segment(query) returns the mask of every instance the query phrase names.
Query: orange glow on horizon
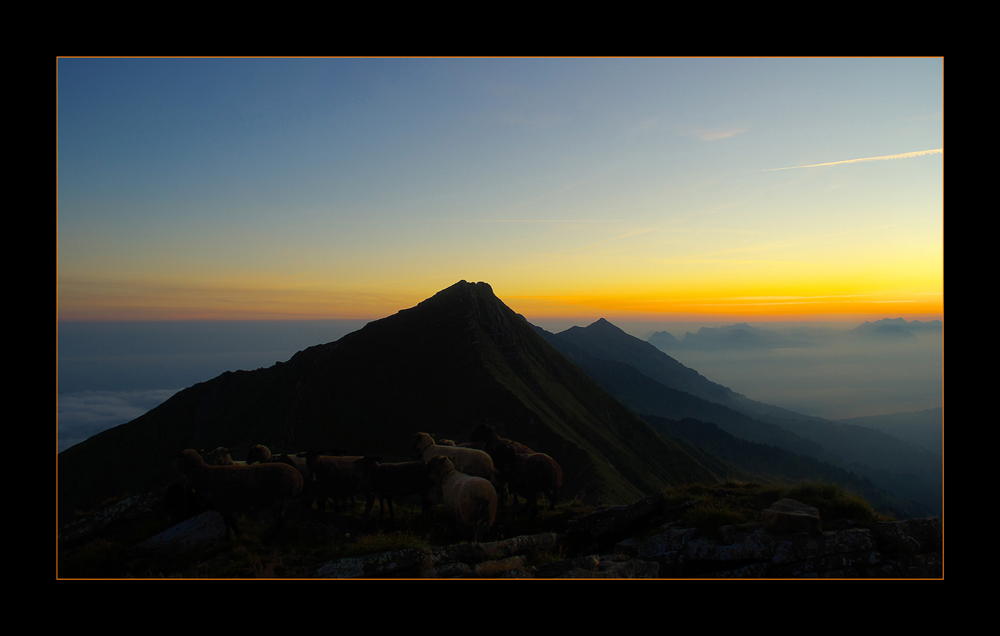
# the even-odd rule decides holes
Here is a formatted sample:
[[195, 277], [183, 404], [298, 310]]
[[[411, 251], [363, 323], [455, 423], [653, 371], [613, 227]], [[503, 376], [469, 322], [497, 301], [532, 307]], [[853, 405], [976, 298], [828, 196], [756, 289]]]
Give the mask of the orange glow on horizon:
[[[920, 320], [943, 319], [943, 294], [877, 294], [870, 293], [802, 296], [777, 296], [685, 297], [669, 298], [602, 295], [540, 296], [498, 295], [503, 302], [518, 314], [541, 319], [564, 319], [582, 316], [595, 316], [625, 321], [800, 321], [875, 319], [890, 317], [907, 317]], [[56, 310], [61, 321], [176, 321], [219, 320], [276, 321], [354, 319], [377, 320], [414, 306], [426, 298], [415, 295], [390, 294], [345, 302], [298, 299], [291, 294], [281, 300], [232, 302], [178, 303], [161, 298], [122, 298], [115, 302], [63, 302]]]

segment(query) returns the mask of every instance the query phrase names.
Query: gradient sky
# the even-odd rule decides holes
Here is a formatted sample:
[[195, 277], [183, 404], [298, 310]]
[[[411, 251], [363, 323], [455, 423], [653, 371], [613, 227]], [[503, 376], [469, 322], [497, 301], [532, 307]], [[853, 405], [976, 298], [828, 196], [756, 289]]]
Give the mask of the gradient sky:
[[60, 320], [378, 318], [409, 307], [459, 280], [486, 281], [511, 308], [531, 319], [573, 316], [644, 320], [721, 320], [943, 318], [943, 59], [63, 59], [58, 60], [58, 316]]

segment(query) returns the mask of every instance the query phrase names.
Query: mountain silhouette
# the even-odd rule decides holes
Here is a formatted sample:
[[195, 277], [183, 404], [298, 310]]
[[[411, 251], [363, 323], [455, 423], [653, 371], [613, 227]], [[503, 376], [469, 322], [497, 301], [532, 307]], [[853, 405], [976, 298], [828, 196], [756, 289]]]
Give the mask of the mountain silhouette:
[[627, 503], [670, 484], [716, 481], [713, 473], [605, 392], [580, 369], [541, 338], [530, 325], [497, 298], [488, 284], [461, 281], [413, 307], [376, 321], [336, 341], [307, 348], [284, 363], [252, 371], [233, 371], [185, 389], [139, 418], [94, 436], [58, 455], [59, 508], [62, 519], [76, 510], [89, 510], [107, 498], [143, 492], [163, 486], [176, 477], [171, 460], [181, 449], [228, 446], [239, 460], [252, 444], [265, 444], [276, 452], [337, 448], [348, 454], [377, 454], [402, 460], [412, 456], [412, 436], [419, 431], [462, 441], [480, 424], [492, 424], [499, 433], [554, 457], [563, 468], [565, 496], [592, 503]]
[[939, 514], [941, 505], [941, 458], [924, 449], [877, 430], [837, 423], [801, 414], [753, 400], [709, 380], [648, 343], [632, 336], [602, 318], [585, 328], [576, 327], [554, 334], [535, 328], [551, 344], [576, 363], [601, 386], [624, 404], [649, 421], [651, 416], [677, 420], [689, 418], [713, 423], [729, 434], [747, 441], [772, 445], [855, 472], [895, 496], [914, 503], [905, 507], [913, 514]]
[[939, 320], [924, 322], [917, 320], [909, 322], [902, 318], [882, 319], [874, 322], [866, 321], [849, 332], [855, 335], [884, 337], [891, 338], [908, 337], [920, 333], [940, 333], [943, 329], [943, 323]]

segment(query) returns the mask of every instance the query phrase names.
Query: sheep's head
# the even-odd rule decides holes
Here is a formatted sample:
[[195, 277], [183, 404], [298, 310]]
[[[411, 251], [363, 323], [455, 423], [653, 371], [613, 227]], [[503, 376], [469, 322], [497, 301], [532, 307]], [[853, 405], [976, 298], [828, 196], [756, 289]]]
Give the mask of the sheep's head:
[[256, 445], [251, 447], [248, 453], [246, 461], [248, 465], [255, 463], [255, 462], [266, 463], [270, 462], [272, 457], [270, 451], [266, 446], [260, 445]]
[[417, 453], [419, 458], [425, 450], [425, 449], [434, 444], [433, 438], [427, 433], [419, 432], [414, 437], [414, 449]]
[[473, 432], [470, 437], [470, 440], [474, 442], [486, 442], [495, 438], [498, 437], [496, 430], [493, 426], [486, 424], [480, 424]]
[[193, 449], [187, 449], [176, 455], [179, 459], [179, 467], [182, 473], [189, 475], [200, 466], [204, 466], [205, 463], [199, 452]]
[[439, 482], [445, 476], [450, 472], [454, 470], [454, 466], [450, 459], [442, 455], [436, 455], [427, 462], [426, 473], [430, 482], [435, 483]]
[[211, 463], [221, 466], [226, 465], [234, 465], [230, 455], [235, 449], [231, 449], [223, 447], [219, 447], [208, 453], [212, 460]]

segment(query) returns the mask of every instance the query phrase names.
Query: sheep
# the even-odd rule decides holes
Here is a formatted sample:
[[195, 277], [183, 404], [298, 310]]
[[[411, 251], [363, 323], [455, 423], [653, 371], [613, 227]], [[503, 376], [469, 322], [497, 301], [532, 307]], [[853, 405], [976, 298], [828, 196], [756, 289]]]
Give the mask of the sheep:
[[218, 447], [212, 451], [206, 453], [210, 463], [219, 466], [233, 466], [234, 462], [231, 458], [230, 454], [234, 449], [230, 449], [223, 447]]
[[480, 535], [489, 531], [495, 521], [497, 505], [497, 496], [493, 485], [486, 479], [462, 473], [457, 470], [450, 459], [439, 454], [427, 462], [428, 479], [433, 483], [440, 483], [445, 504], [453, 515], [460, 521], [466, 534], [470, 535], [477, 542]]
[[554, 510], [558, 494], [562, 486], [562, 470], [556, 461], [549, 456], [541, 453], [519, 454], [513, 445], [505, 444], [497, 447], [493, 456], [504, 480], [511, 490], [516, 506], [518, 494], [524, 496], [527, 500], [532, 518], [537, 514], [537, 493], [544, 492], [549, 501], [549, 510]]
[[312, 484], [318, 514], [324, 512], [328, 496], [334, 498], [340, 508], [349, 496], [352, 500], [358, 492], [367, 492], [367, 482], [371, 467], [380, 458], [369, 456], [339, 456], [321, 455], [322, 451], [309, 451], [302, 453], [298, 453], [295, 457], [305, 457]]
[[492, 460], [486, 452], [477, 449], [436, 445], [433, 439], [429, 434], [421, 432], [416, 434], [414, 438], [414, 448], [418, 458], [427, 463], [436, 455], [442, 455], [450, 458], [456, 469], [463, 473], [484, 478], [491, 482], [495, 482], [496, 472]]
[[365, 517], [369, 516], [376, 496], [380, 504], [380, 514], [384, 514], [384, 503], [388, 502], [390, 517], [394, 519], [393, 497], [399, 495], [420, 495], [423, 513], [429, 512], [431, 505], [430, 491], [433, 485], [428, 482], [426, 466], [422, 460], [408, 462], [392, 463], [374, 463], [371, 467], [368, 483], [368, 490]]
[[251, 465], [256, 462], [263, 463], [269, 463], [272, 459], [272, 455], [270, 451], [266, 446], [260, 445], [255, 445], [250, 448], [247, 455], [246, 464]]
[[269, 463], [250, 466], [215, 466], [207, 464], [195, 449], [187, 449], [180, 453], [180, 467], [197, 493], [205, 499], [211, 508], [222, 514], [230, 539], [241, 533], [235, 520], [238, 513], [249, 512], [271, 508], [275, 517], [275, 524], [267, 537], [267, 541], [273, 537], [284, 523], [286, 504], [297, 496], [304, 486], [302, 476], [295, 470], [283, 464]]
[[496, 448], [499, 444], [506, 443], [511, 444], [518, 454], [530, 454], [536, 452], [524, 445], [505, 438], [500, 437], [493, 426], [486, 424], [481, 424], [475, 429], [470, 437], [473, 443], [480, 444], [481, 448], [492, 455], [491, 450]]
[[283, 453], [276, 455], [272, 455], [271, 462], [274, 463], [284, 463], [291, 466], [300, 472], [306, 481], [310, 481], [310, 475], [307, 462], [304, 457], [300, 457], [296, 454]]
[[248, 463], [240, 460], [232, 461], [231, 454], [237, 449], [222, 447], [218, 447], [210, 452], [204, 450], [200, 451], [208, 456], [210, 464], [221, 466], [244, 466]]
[[502, 494], [501, 504], [506, 506], [508, 490], [513, 494], [513, 489], [509, 483], [508, 473], [513, 470], [512, 466], [501, 466], [497, 459], [496, 454], [501, 447], [510, 446], [518, 455], [525, 455], [535, 453], [532, 449], [522, 444], [499, 436], [493, 426], [486, 424], [479, 424], [471, 435], [472, 443], [476, 444], [491, 456], [499, 473], [496, 485], [498, 492]]
[[311, 502], [313, 497], [312, 481], [307, 466], [306, 459], [298, 457], [293, 454], [283, 453], [272, 455], [267, 447], [259, 445], [250, 448], [247, 459], [247, 464], [252, 466], [255, 462], [264, 463], [284, 463], [296, 469], [302, 476], [304, 481], [304, 486], [298, 498], [304, 502]]

